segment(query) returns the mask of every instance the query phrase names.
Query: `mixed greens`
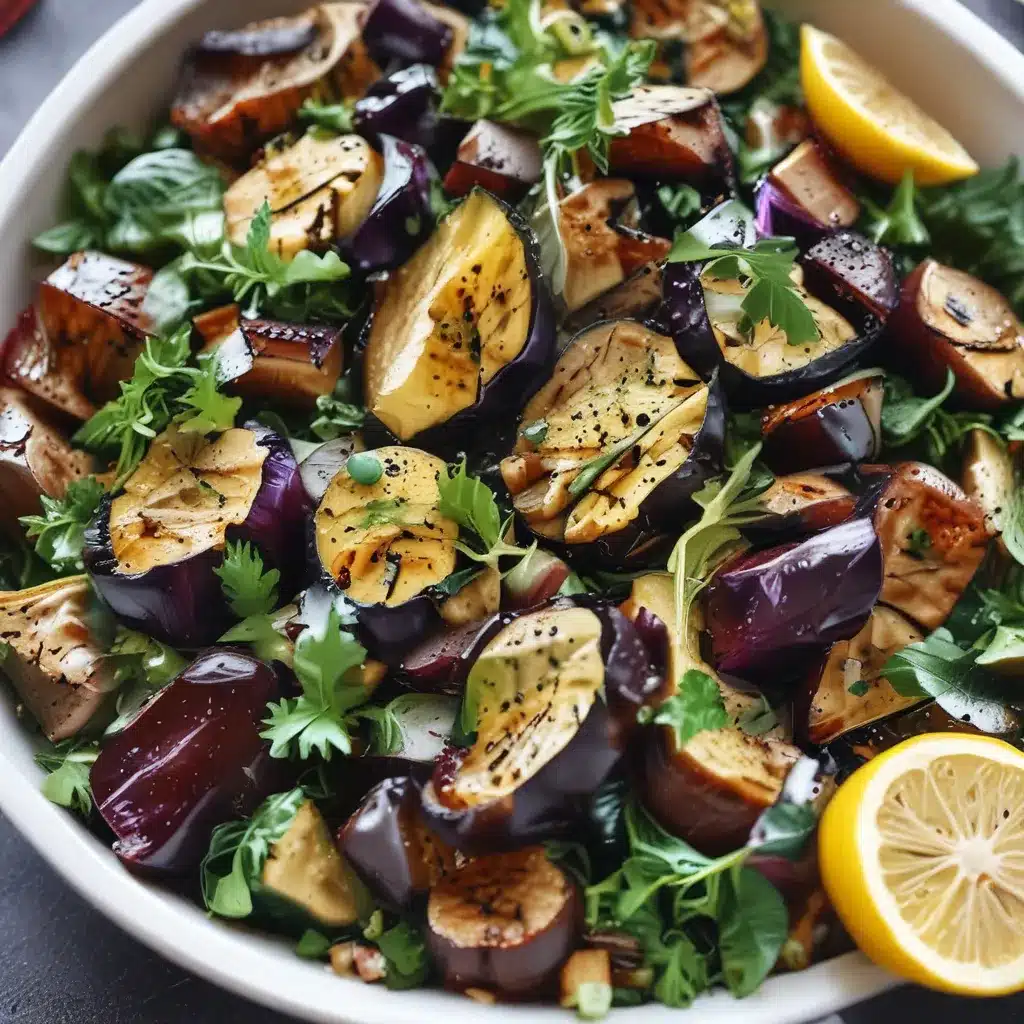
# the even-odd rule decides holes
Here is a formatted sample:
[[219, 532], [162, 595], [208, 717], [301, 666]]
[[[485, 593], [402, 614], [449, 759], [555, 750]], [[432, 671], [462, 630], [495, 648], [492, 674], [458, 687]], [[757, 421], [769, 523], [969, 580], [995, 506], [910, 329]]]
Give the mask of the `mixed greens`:
[[45, 796], [105, 830], [125, 867], [170, 880], [197, 878], [206, 910], [292, 938], [299, 955], [398, 990], [437, 983], [483, 1000], [555, 1000], [587, 1019], [650, 1001], [682, 1008], [716, 985], [744, 998], [775, 971], [797, 970], [851, 947], [817, 877], [814, 841], [820, 811], [851, 770], [917, 731], [979, 731], [1019, 743], [1024, 642], [1024, 181], [1015, 162], [948, 186], [873, 179], [836, 154], [804, 108], [797, 27], [751, 1], [657, 5], [640, 0], [511, 1], [466, 11], [414, 0], [349, 0], [202, 38], [187, 53], [168, 125], [141, 136], [120, 128], [70, 166], [65, 219], [34, 242], [59, 261], [0, 349], [0, 489], [6, 497], [0, 568], [3, 671], [49, 744], [38, 755]]

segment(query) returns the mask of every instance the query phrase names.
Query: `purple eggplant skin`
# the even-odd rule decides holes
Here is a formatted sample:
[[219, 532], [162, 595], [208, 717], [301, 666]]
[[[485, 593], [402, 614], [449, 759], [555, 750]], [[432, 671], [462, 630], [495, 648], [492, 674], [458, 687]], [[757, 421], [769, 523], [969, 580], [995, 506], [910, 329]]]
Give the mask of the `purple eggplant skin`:
[[900, 303], [900, 283], [891, 257], [886, 250], [854, 231], [844, 230], [829, 234], [807, 251], [800, 260], [808, 290], [844, 315], [862, 333], [871, 329], [874, 323], [884, 324]]
[[282, 696], [282, 684], [274, 669], [255, 658], [228, 646], [204, 651], [120, 733], [105, 741], [90, 774], [93, 796], [100, 815], [115, 834], [114, 853], [132, 870], [158, 875], [183, 874], [196, 869], [207, 848], [211, 832], [219, 824], [250, 812], [270, 793], [279, 790], [286, 763], [270, 759], [268, 747], [259, 736], [267, 702]]
[[835, 641], [851, 638], [863, 627], [882, 589], [883, 575], [881, 545], [869, 518], [857, 518], [811, 537], [801, 543], [774, 548], [744, 557], [718, 574], [705, 592], [705, 615], [711, 639], [711, 662], [719, 672], [730, 674], [755, 684], [801, 671]]
[[375, 144], [380, 136], [389, 135], [429, 150], [436, 140], [439, 119], [438, 102], [440, 87], [436, 69], [424, 64], [414, 64], [377, 80], [353, 106], [353, 124], [354, 130]]
[[[169, 563], [139, 574], [119, 574], [110, 536], [109, 523], [111, 497], [104, 499], [84, 535], [83, 562], [99, 595], [123, 624], [176, 647], [193, 650], [216, 641], [236, 620], [224, 597], [220, 580], [214, 571], [221, 564], [224, 552], [211, 548], [179, 562]], [[262, 552], [267, 568], [277, 568], [281, 574], [280, 593], [283, 598], [291, 597], [303, 583], [304, 569], [303, 552], [305, 525], [312, 509], [293, 453], [287, 442], [265, 426], [250, 424], [258, 444], [270, 450], [262, 468], [262, 483], [244, 523], [226, 529], [226, 541], [250, 542]]]
[[[473, 445], [474, 438], [493, 453], [495, 433], [510, 421], [510, 411], [521, 409], [552, 371], [556, 357], [557, 322], [551, 293], [542, 268], [539, 242], [526, 220], [512, 207], [488, 193], [491, 199], [501, 208], [523, 243], [528, 277], [531, 285], [533, 304], [526, 342], [518, 356], [500, 369], [486, 385], [481, 385], [476, 403], [458, 412], [447, 421], [421, 432], [412, 439], [398, 439], [375, 417], [368, 414], [363, 433], [368, 449], [393, 444], [412, 445], [442, 457], [454, 459]], [[365, 361], [365, 347], [369, 340], [373, 318], [371, 312], [363, 329], [360, 346]]]
[[454, 696], [462, 696], [471, 663], [469, 659], [477, 654], [511, 618], [497, 614], [483, 623], [472, 623], [456, 627], [449, 627], [421, 642], [408, 652], [401, 663], [398, 681], [415, 692], [444, 694]]
[[420, 594], [399, 606], [369, 605], [352, 602], [356, 610], [357, 622], [357, 635], [371, 656], [385, 663], [390, 668], [398, 666], [409, 652], [426, 636], [434, 632], [443, 625], [443, 620], [433, 599], [425, 594]]
[[384, 177], [374, 204], [363, 223], [343, 246], [343, 257], [353, 269], [367, 275], [396, 268], [408, 260], [433, 229], [435, 218], [432, 206], [432, 193], [439, 180], [435, 169], [421, 146], [382, 134], [380, 144], [384, 160]]
[[755, 199], [756, 225], [759, 236], [763, 238], [776, 237], [792, 237], [802, 249], [817, 242], [831, 230], [803, 209], [770, 180], [766, 178], [759, 187]]
[[453, 36], [452, 28], [433, 16], [418, 0], [375, 0], [363, 22], [362, 37], [374, 60], [384, 68], [394, 64], [407, 65], [420, 63], [438, 67], [443, 63]]
[[[446, 794], [457, 776], [463, 753], [456, 748], [438, 759], [432, 779], [422, 790], [422, 811], [425, 824], [440, 840], [470, 855], [514, 850], [534, 842], [570, 835], [586, 813], [589, 799], [623, 756], [634, 733], [637, 710], [661, 688], [662, 678], [651, 664], [650, 655], [631, 621], [616, 607], [591, 600], [559, 598], [548, 608], [584, 606], [594, 611], [602, 622], [601, 648], [605, 667], [604, 700], [597, 699], [567, 745], [512, 793], [500, 799], [473, 807], [455, 807], [446, 802]], [[483, 629], [471, 653], [465, 659], [467, 672], [489, 641], [520, 614], [534, 614], [538, 609], [525, 613], [504, 613], [496, 617], [498, 629]]]
[[252, 58], [282, 57], [299, 53], [316, 41], [318, 34], [315, 22], [286, 19], [276, 27], [252, 27], [235, 30], [216, 30], [207, 32], [195, 46], [196, 53], [203, 55], [221, 55]]
[[[748, 410], [795, 400], [814, 390], [834, 383], [850, 372], [853, 365], [868, 353], [881, 336], [884, 323], [863, 307], [851, 320], [859, 333], [855, 339], [800, 368], [768, 377], [751, 376], [725, 360], [715, 338], [705, 306], [703, 288], [700, 281], [701, 265], [692, 263], [667, 263], [663, 276], [663, 305], [657, 316], [658, 321], [668, 328], [683, 359], [707, 380], [717, 367], [731, 406], [739, 410]], [[808, 290], [814, 292], [810, 274], [807, 281]]]

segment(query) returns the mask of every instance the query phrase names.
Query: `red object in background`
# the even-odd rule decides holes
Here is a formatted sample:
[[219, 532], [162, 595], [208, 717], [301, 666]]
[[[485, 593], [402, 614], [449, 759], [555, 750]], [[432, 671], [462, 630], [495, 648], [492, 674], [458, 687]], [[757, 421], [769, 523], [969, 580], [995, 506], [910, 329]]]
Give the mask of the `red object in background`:
[[0, 0], [0, 38], [21, 19], [36, 2], [36, 0]]

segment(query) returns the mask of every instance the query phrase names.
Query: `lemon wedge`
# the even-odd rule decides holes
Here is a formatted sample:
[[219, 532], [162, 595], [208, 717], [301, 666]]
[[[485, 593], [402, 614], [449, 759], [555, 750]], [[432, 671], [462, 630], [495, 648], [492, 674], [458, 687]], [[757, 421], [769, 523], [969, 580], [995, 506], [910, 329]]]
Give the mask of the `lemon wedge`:
[[1024, 989], [1024, 753], [1000, 740], [973, 734], [936, 733], [918, 736], [895, 747], [862, 766], [839, 790], [823, 814], [819, 832], [819, 854], [823, 886], [843, 923], [864, 953], [881, 966], [924, 986], [963, 995], [1001, 995]]
[[801, 32], [801, 77], [808, 110], [819, 129], [846, 159], [863, 173], [895, 185], [909, 168], [918, 184], [928, 185], [944, 184], [977, 174], [979, 167], [959, 142], [909, 98], [898, 90], [876, 69], [836, 37], [804, 23]]

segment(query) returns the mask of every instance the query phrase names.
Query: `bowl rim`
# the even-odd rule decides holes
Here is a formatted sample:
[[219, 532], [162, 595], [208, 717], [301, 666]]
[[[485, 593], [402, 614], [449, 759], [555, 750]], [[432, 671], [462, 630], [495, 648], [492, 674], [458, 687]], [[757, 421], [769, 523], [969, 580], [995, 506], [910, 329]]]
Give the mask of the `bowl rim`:
[[[339, 979], [292, 956], [272, 955], [273, 941], [204, 917], [195, 905], [129, 874], [103, 845], [63, 809], [52, 805], [4, 753], [0, 750], [0, 810], [59, 875], [89, 903], [131, 935], [178, 965], [239, 995], [308, 1020], [336, 1024], [406, 1024], [411, 1003], [406, 994]], [[0, 227], [42, 169], [54, 139], [113, 84], [125, 65], [206, 0], [143, 0], [100, 37], [70, 69], [29, 120], [0, 164]], [[901, 983], [854, 952], [817, 965], [802, 973], [772, 977], [757, 994], [739, 1002], [722, 990], [701, 998], [690, 1016], [720, 1024], [739, 1024], [756, 1018], [760, 1024], [785, 1024], [825, 1016]], [[926, 20], [967, 51], [1024, 104], [1024, 54], [956, 0], [891, 0]], [[455, 1013], [460, 1024], [494, 1024], [494, 1009], [435, 990], [416, 990], [418, 1013]], [[566, 1011], [553, 1007], [501, 1007], [500, 1014], [536, 1024], [567, 1020]], [[649, 1024], [679, 1021], [679, 1011], [653, 1004], [630, 1011]]]

